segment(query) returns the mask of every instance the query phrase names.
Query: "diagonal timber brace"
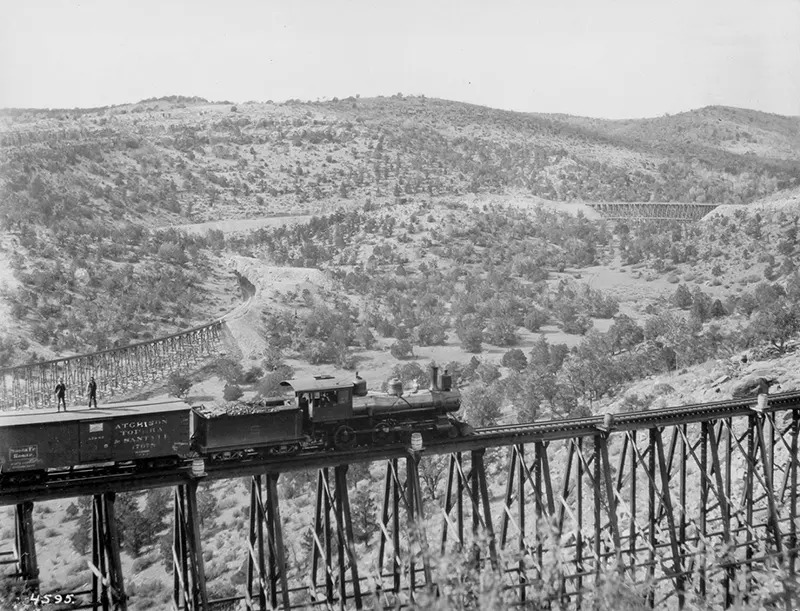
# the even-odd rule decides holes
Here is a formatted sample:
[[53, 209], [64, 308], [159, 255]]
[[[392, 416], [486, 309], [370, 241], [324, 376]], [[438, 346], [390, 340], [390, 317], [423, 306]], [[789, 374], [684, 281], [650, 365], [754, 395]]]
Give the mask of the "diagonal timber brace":
[[174, 498], [173, 565], [173, 604], [175, 609], [190, 611], [206, 611], [209, 607], [202, 550], [197, 507], [197, 481], [175, 487]]
[[122, 568], [120, 556], [120, 543], [118, 535], [114, 509], [115, 503], [115, 493], [111, 492], [93, 496], [93, 512], [92, 527], [93, 535], [92, 560], [88, 563], [92, 576], [92, 609], [100, 608], [104, 611], [127, 611], [127, 598], [125, 593]]
[[15, 539], [14, 552], [15, 576], [19, 577], [24, 582], [26, 589], [38, 591], [39, 583], [39, 573], [34, 535], [33, 516], [32, 518], [34, 503], [26, 500], [26, 502], [16, 505], [14, 514], [15, 520]]
[[[331, 486], [329, 469], [325, 468], [319, 471], [314, 529], [312, 533], [312, 559], [311, 592], [312, 600], [322, 602], [330, 606], [337, 604], [342, 608], [348, 606], [348, 598], [352, 599], [357, 610], [363, 608], [363, 603], [353, 529], [346, 474], [349, 465], [339, 465], [334, 468], [333, 490]], [[318, 574], [320, 569], [324, 570], [325, 584], [324, 598], [317, 590]], [[332, 524], [335, 530], [336, 555], [333, 552]], [[338, 589], [334, 590], [334, 584], [338, 584]], [[350, 579], [346, 578], [349, 570]]]
[[267, 473], [266, 478], [266, 500], [260, 475], [252, 476], [251, 483], [250, 521], [248, 544], [247, 588], [245, 598], [245, 605], [248, 611], [267, 609], [267, 599], [269, 599], [269, 608], [274, 609], [281, 607], [285, 610], [291, 609], [284, 548], [283, 531], [281, 522], [277, 482], [279, 473]]

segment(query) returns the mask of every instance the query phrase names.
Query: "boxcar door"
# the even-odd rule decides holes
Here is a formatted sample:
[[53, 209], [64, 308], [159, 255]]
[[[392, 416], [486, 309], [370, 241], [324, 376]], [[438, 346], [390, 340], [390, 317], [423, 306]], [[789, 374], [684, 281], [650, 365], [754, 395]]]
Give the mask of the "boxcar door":
[[81, 462], [91, 462], [113, 460], [113, 422], [109, 420], [99, 420], [97, 421], [83, 421], [79, 423], [80, 431], [80, 458]]

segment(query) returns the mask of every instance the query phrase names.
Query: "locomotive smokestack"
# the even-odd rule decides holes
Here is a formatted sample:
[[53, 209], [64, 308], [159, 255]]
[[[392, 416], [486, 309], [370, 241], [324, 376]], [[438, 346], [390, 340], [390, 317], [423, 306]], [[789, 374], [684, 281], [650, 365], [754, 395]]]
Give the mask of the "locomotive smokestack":
[[446, 368], [441, 377], [440, 382], [441, 390], [446, 391], [450, 391], [452, 388], [452, 376], [448, 372]]
[[431, 363], [431, 390], [439, 390], [438, 367], [435, 363]]

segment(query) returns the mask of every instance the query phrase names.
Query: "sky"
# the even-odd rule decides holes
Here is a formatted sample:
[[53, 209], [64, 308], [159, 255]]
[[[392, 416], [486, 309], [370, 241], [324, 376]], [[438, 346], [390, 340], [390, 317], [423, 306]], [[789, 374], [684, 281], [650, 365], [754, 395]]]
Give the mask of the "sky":
[[168, 95], [200, 96], [211, 100], [248, 101], [319, 100], [356, 95], [423, 95], [524, 112], [548, 112], [610, 118], [652, 117], [718, 104], [800, 116], [800, 0], [406, 0], [390, 2], [369, 0], [0, 0], [0, 107], [68, 108], [114, 105]]

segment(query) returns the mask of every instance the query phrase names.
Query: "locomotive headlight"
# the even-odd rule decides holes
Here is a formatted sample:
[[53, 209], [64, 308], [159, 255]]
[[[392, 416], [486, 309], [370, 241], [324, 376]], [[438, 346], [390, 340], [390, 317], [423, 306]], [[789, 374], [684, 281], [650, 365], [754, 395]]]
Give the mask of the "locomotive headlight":
[[421, 433], [416, 432], [411, 434], [411, 450], [415, 452], [420, 452], [423, 448], [423, 441]]

